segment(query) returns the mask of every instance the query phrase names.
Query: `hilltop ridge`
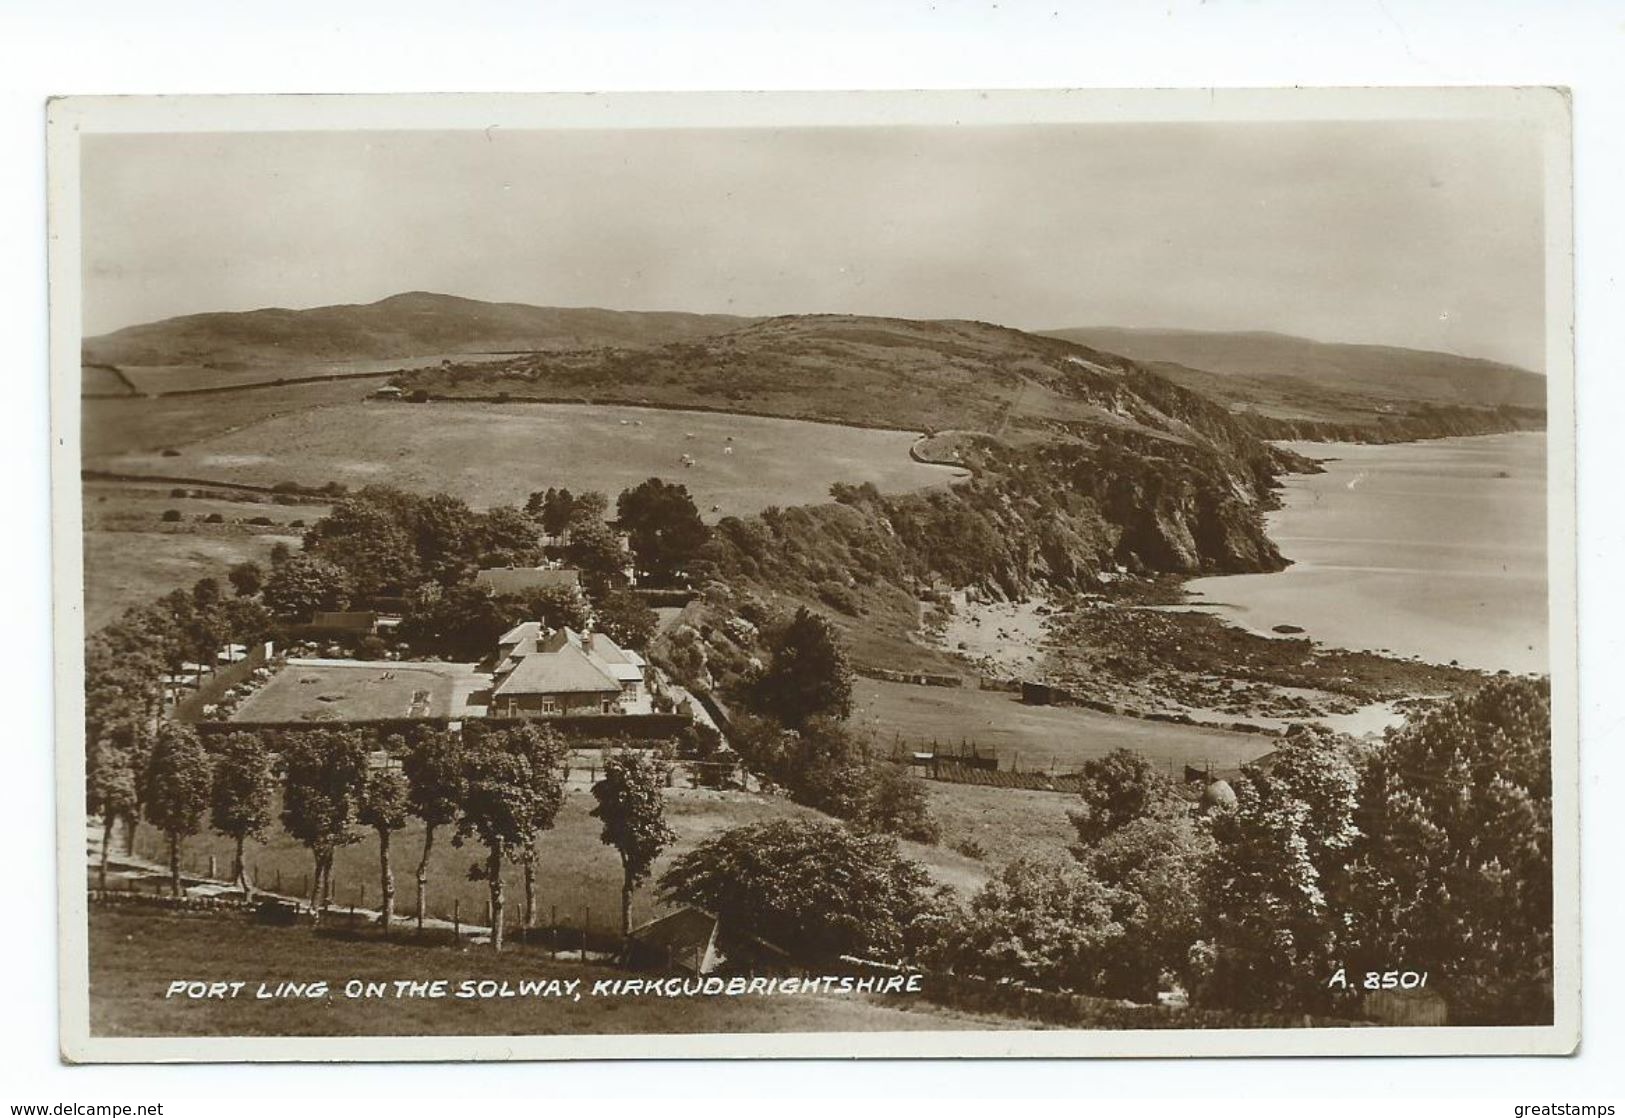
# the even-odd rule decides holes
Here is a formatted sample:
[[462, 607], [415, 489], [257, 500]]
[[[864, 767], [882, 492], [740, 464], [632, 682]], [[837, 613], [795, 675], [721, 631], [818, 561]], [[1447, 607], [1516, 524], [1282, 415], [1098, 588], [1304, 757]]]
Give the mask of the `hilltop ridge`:
[[222, 368], [307, 361], [376, 360], [420, 355], [646, 345], [702, 337], [740, 327], [756, 320], [739, 316], [534, 306], [526, 304], [490, 302], [415, 290], [369, 303], [292, 309], [274, 307], [248, 311], [193, 314], [125, 328], [83, 340], [83, 361], [111, 365], [208, 365]]
[[1268, 331], [1219, 332], [1190, 330], [1089, 327], [1043, 331], [1044, 336], [1064, 339], [1118, 353], [1152, 367], [1169, 378], [1227, 404], [1287, 418], [1338, 421], [1413, 404], [1465, 407], [1545, 409], [1547, 379], [1537, 372], [1504, 363], [1443, 352], [1370, 344], [1330, 343]]

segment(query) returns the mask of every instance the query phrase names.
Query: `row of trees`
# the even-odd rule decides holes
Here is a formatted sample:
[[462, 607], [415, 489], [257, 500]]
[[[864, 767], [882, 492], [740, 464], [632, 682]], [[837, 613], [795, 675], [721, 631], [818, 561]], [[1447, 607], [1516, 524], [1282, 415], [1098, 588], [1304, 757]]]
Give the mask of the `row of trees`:
[[1553, 958], [1549, 701], [1544, 681], [1503, 680], [1447, 702], [1367, 751], [1324, 731], [1298, 727], [1270, 757], [1247, 768], [1229, 796], [1210, 797], [1200, 811], [1146, 761], [1123, 750], [1092, 763], [1072, 822], [1077, 840], [1070, 849], [1017, 859], [962, 906], [898, 853], [894, 840], [831, 823], [781, 822], [734, 830], [685, 854], [660, 881], [668, 896], [717, 911], [737, 938], [761, 937], [810, 962], [855, 954], [1051, 988], [1145, 1001], [1178, 982], [1197, 1005], [1241, 1011], [1341, 1012], [1361, 993], [1360, 975], [1400, 968], [1429, 971], [1460, 1023], [1536, 1023], [1550, 1019]]
[[[416, 920], [420, 928], [426, 915], [429, 865], [437, 836], [449, 829], [453, 846], [475, 839], [485, 850], [476, 874], [490, 890], [493, 947], [502, 950], [506, 919], [505, 870], [514, 863], [522, 867], [525, 926], [533, 924], [541, 835], [552, 828], [563, 801], [567, 745], [556, 733], [530, 724], [494, 727], [475, 722], [459, 733], [441, 731], [377, 741], [356, 730], [317, 730], [281, 733], [237, 732], [206, 747], [192, 727], [166, 722], [139, 771], [105, 747], [93, 752], [88, 808], [103, 819], [104, 838], [100, 876], [104, 889], [114, 821], [144, 819], [165, 834], [173, 894], [181, 894], [180, 852], [183, 841], [208, 827], [235, 842], [232, 877], [250, 900], [254, 889], [245, 867], [245, 844], [264, 839], [275, 822], [310, 851], [313, 863], [309, 906], [318, 923], [332, 900], [334, 855], [370, 831], [378, 840], [381, 918], [386, 934], [394, 917], [396, 890], [391, 838], [416, 817], [424, 827], [416, 877]], [[603, 778], [592, 788], [603, 842], [616, 850], [622, 865], [622, 928], [629, 933], [633, 893], [675, 836], [665, 822], [661, 792], [667, 774], [653, 755], [627, 750], [606, 754]]]
[[403, 597], [431, 588], [450, 590], [469, 584], [480, 567], [536, 565], [544, 554], [543, 536], [564, 541], [554, 553], [581, 570], [590, 591], [599, 592], [615, 584], [617, 577], [634, 562], [652, 585], [669, 585], [678, 581], [710, 536], [686, 487], [652, 478], [618, 495], [613, 526], [608, 520], [610, 504], [603, 493], [552, 489], [533, 493], [524, 507], [500, 506], [480, 512], [450, 494], [421, 495], [386, 486], [367, 486], [335, 504], [330, 513], [307, 529], [299, 562], [279, 566], [263, 587], [268, 606], [283, 616], [308, 615], [311, 609], [341, 609], [350, 603], [384, 597]]

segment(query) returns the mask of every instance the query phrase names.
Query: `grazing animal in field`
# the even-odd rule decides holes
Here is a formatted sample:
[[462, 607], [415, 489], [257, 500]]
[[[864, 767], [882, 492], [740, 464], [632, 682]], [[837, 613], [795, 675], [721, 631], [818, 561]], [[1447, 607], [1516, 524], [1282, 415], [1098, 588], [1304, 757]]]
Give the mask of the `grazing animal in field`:
[[724, 455], [728, 456], [732, 456], [733, 452], [733, 446], [725, 446], [723, 451]]

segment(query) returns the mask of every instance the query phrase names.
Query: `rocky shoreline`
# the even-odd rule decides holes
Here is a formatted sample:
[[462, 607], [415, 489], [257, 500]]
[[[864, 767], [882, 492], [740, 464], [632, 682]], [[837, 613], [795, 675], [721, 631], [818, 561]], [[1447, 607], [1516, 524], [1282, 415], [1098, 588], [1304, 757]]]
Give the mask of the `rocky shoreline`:
[[1294, 722], [1325, 720], [1329, 726], [1356, 733], [1376, 731], [1398, 719], [1403, 711], [1484, 683], [1486, 673], [1377, 654], [1321, 647], [1299, 634], [1260, 635], [1230, 624], [1191, 605], [1178, 578], [1124, 578], [1111, 579], [1103, 593], [1039, 596], [1022, 601], [990, 601], [963, 594], [941, 609], [932, 642], [987, 677], [1044, 683], [1058, 700], [1127, 716], [1275, 732]]

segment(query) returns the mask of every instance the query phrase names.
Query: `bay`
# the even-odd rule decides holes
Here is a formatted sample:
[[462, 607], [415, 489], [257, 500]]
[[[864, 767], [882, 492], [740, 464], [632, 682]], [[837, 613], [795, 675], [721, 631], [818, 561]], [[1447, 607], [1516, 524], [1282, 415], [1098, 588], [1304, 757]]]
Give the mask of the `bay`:
[[1323, 462], [1325, 473], [1283, 478], [1282, 508], [1267, 515], [1268, 534], [1293, 565], [1279, 573], [1201, 578], [1185, 584], [1195, 600], [1240, 625], [1271, 636], [1278, 625], [1300, 626], [1307, 636], [1327, 646], [1382, 651], [1432, 662], [1522, 673], [1547, 672], [1546, 434], [1526, 432], [1388, 445], [1284, 443], [1289, 448]]

